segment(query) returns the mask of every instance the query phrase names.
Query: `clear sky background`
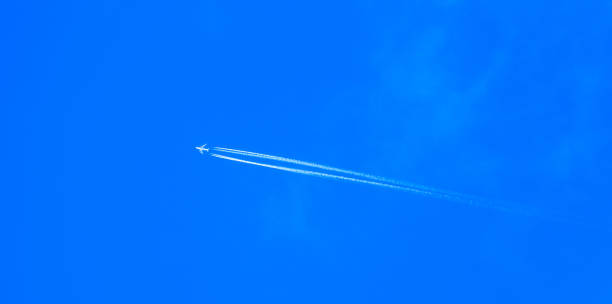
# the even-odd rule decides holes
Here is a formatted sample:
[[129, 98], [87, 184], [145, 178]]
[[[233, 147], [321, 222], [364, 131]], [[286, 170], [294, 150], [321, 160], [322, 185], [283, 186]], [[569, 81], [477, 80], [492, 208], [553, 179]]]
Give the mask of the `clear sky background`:
[[[0, 228], [9, 235], [2, 247], [2, 303], [612, 303], [611, 181], [612, 177], [612, 3], [608, 1], [309, 1], [204, 1], [19, 1], [3, 5], [2, 108], [8, 189]], [[200, 155], [193, 147], [204, 143], [301, 159], [504, 201], [511, 207], [534, 209], [545, 215], [580, 218], [585, 224], [558, 222], [477, 208], [377, 187], [326, 180], [250, 166]]]

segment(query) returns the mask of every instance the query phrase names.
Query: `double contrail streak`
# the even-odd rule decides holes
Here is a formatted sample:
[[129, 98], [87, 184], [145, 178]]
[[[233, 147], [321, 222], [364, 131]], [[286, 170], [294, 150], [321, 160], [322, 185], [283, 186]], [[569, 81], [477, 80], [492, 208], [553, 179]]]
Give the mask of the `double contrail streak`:
[[389, 179], [381, 177], [338, 168], [317, 164], [315, 163], [302, 161], [288, 158], [258, 153], [218, 147], [212, 148], [212, 150], [216, 151], [242, 155], [267, 159], [299, 165], [311, 167], [320, 169], [330, 171], [357, 176], [368, 179], [378, 180], [392, 184], [400, 184], [400, 182]]
[[258, 153], [219, 147], [214, 147], [210, 150], [221, 152], [271, 160], [309, 167], [341, 174], [354, 176], [358, 179], [362, 179], [376, 181], [380, 183], [398, 186], [396, 189], [402, 188], [407, 188], [414, 192], [418, 192], [422, 194], [433, 196], [443, 199], [466, 202], [472, 204], [476, 204], [478, 199], [474, 198], [470, 198], [465, 195], [449, 191], [445, 191], [411, 183], [396, 180], [369, 174], [362, 173], [350, 170], [342, 169], [310, 162], [303, 161], [282, 157]]
[[197, 148], [201, 153], [205, 152], [212, 157], [263, 167], [305, 175], [371, 185], [397, 190], [405, 191], [414, 193], [429, 197], [452, 201], [464, 204], [498, 210], [510, 213], [541, 217], [561, 221], [568, 221], [567, 219], [551, 216], [545, 216], [536, 212], [517, 207], [505, 206], [499, 203], [455, 192], [447, 191], [373, 175], [333, 167], [289, 158], [233, 149], [218, 147], [211, 147], [207, 149], [205, 145]]
[[358, 183], [362, 183], [384, 187], [392, 189], [409, 191], [417, 193], [425, 194], [424, 192], [418, 189], [408, 189], [404, 187], [372, 181], [365, 180], [337, 175], [300, 169], [261, 163], [217, 154], [215, 153], [210, 153], [211, 156], [228, 160], [259, 166], [295, 173], [325, 178], [341, 180], [349, 181]]

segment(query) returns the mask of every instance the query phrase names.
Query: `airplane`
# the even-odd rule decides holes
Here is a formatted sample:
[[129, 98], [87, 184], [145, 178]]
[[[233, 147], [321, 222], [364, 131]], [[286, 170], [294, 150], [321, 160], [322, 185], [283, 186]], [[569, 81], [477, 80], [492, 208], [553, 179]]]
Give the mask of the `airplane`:
[[194, 147], [197, 149], [198, 149], [201, 154], [204, 154], [204, 152], [209, 152], [209, 150], [210, 148], [205, 147], [208, 145], [206, 144], [203, 145], [199, 147]]

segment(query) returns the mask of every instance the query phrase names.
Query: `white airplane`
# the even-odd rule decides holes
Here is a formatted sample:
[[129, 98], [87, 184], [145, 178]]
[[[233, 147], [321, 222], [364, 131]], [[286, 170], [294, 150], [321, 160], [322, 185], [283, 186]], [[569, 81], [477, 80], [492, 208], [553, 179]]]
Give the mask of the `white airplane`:
[[198, 149], [201, 154], [204, 154], [204, 152], [209, 152], [209, 150], [210, 148], [205, 147], [208, 145], [206, 144], [203, 145], [199, 147], [194, 147], [197, 149]]

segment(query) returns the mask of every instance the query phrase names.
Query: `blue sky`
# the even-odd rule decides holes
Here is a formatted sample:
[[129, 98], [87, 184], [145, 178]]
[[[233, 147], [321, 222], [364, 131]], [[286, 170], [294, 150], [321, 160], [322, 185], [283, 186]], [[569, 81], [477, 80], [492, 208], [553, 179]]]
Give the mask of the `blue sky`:
[[[353, 302], [357, 303], [456, 302], [485, 303], [609, 303], [612, 299], [610, 213], [611, 147], [612, 5], [604, 1], [527, 2], [441, 1], [310, 1], [303, 3], [280, 1], [190, 1], [172, 2], [130, 1], [66, 1], [8, 4], [1, 22], [5, 33], [5, 138], [17, 149], [5, 149], [11, 179], [3, 230], [8, 231], [3, 279], [5, 303], [220, 303]], [[370, 186], [332, 181], [249, 166], [200, 155], [193, 147], [204, 143], [312, 161], [506, 202], [510, 207], [534, 209], [545, 215], [580, 218], [584, 225], [509, 214]]]

